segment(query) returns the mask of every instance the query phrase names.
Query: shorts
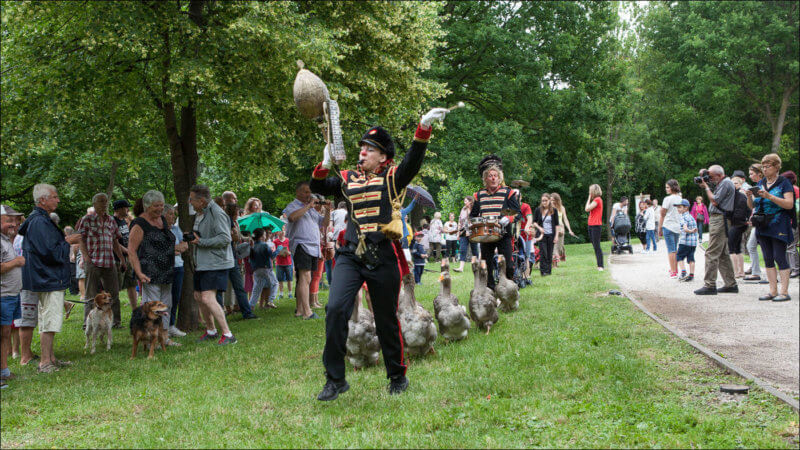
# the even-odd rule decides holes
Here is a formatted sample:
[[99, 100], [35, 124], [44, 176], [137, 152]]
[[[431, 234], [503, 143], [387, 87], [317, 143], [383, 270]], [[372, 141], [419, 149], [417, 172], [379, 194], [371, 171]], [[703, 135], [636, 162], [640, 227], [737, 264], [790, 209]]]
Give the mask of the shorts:
[[728, 248], [730, 254], [742, 254], [742, 240], [744, 234], [747, 229], [747, 225], [742, 225], [736, 226], [730, 225], [728, 229]]
[[[118, 280], [118, 287], [120, 291], [132, 287], [136, 287], [137, 281], [134, 277], [134, 271], [130, 263], [126, 263], [126, 271], [124, 272], [117, 270]], [[119, 266], [116, 267], [119, 269]]]
[[15, 320], [21, 318], [21, 312], [20, 297], [19, 294], [13, 295], [0, 297], [0, 325], [5, 326], [11, 326]]
[[15, 328], [35, 328], [38, 324], [38, 312], [39, 308], [38, 301], [38, 296], [34, 293], [26, 290], [20, 291], [20, 298], [21, 314], [20, 318], [14, 320], [13, 324]]
[[194, 291], [224, 291], [227, 289], [229, 273], [229, 269], [218, 270], [195, 271], [193, 279]]
[[39, 325], [39, 333], [45, 333], [50, 332], [57, 333], [61, 331], [63, 323], [65, 290], [60, 291], [44, 292], [33, 292], [38, 297], [39, 305], [38, 317]]
[[679, 233], [674, 232], [665, 228], [662, 229], [664, 238], [668, 253], [673, 253], [677, 252], [677, 243], [680, 236]]
[[293, 269], [292, 265], [278, 265], [276, 268], [277, 281], [282, 282], [289, 282], [293, 281]]
[[679, 244], [677, 252], [677, 261], [681, 261], [685, 258], [688, 263], [694, 263], [695, 261], [694, 255], [696, 246], [688, 246], [683, 244]]
[[317, 269], [317, 257], [314, 257], [307, 253], [302, 245], [298, 245], [293, 253], [294, 261], [294, 266], [296, 271], [304, 270], [313, 271]]
[[85, 269], [81, 267], [80, 261], [78, 260], [75, 265], [75, 278], [78, 279], [85, 279], [86, 277]]

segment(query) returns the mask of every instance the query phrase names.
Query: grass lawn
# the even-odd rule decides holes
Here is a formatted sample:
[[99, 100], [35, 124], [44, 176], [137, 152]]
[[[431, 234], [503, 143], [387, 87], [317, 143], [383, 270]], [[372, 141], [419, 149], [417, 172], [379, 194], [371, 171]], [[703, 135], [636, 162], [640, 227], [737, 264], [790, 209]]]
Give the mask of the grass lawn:
[[[436, 354], [413, 360], [409, 367], [410, 389], [401, 396], [388, 396], [383, 366], [347, 373], [352, 389], [330, 404], [314, 400], [324, 381], [321, 357], [324, 340], [324, 320], [304, 321], [293, 318], [293, 302], [280, 300], [278, 310], [260, 311], [261, 321], [231, 321], [240, 343], [227, 347], [195, 342], [199, 331], [181, 339], [185, 346], [156, 353], [156, 360], [129, 360], [131, 341], [127, 329], [117, 330], [112, 351], [84, 354], [79, 308], [56, 338], [56, 356], [74, 361], [74, 366], [49, 375], [37, 375], [34, 367], [21, 367], [13, 360], [10, 369], [19, 375], [2, 394], [2, 447], [467, 447], [744, 447], [797, 448], [797, 412], [756, 387], [737, 401], [718, 394], [719, 384], [744, 381], [725, 373], [641, 313], [626, 298], [602, 295], [614, 286], [606, 272], [596, 272], [591, 245], [569, 245], [567, 261], [548, 278], [534, 277], [534, 285], [521, 291], [520, 310], [502, 316], [489, 336], [473, 328], [465, 341], [449, 344], [437, 341]], [[432, 312], [432, 300], [438, 291], [437, 274], [425, 273], [417, 298]], [[454, 274], [455, 293], [465, 305], [472, 285], [472, 273]], [[131, 313], [123, 298], [124, 319]]]

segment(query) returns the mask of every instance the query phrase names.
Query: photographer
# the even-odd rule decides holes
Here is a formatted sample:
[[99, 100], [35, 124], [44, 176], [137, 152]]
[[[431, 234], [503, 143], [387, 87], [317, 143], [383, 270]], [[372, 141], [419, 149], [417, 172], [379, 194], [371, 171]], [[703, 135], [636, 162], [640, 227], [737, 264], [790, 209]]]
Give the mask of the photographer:
[[190, 188], [189, 203], [197, 213], [192, 232], [184, 235], [184, 241], [195, 244], [194, 249], [195, 270], [194, 275], [194, 295], [200, 310], [200, 316], [206, 326], [206, 331], [198, 341], [215, 340], [218, 335], [214, 321], [219, 322], [223, 335], [218, 342], [219, 346], [238, 342], [228, 327], [223, 309], [216, 300], [216, 291], [226, 291], [228, 282], [228, 270], [234, 266], [234, 258], [231, 246], [231, 236], [230, 219], [220, 206], [212, 201], [209, 188], [204, 185], [195, 185]]
[[[283, 212], [288, 218], [286, 232], [290, 242], [290, 250], [293, 256], [297, 278], [295, 295], [297, 304], [296, 316], [308, 319], [316, 319], [320, 317], [310, 309], [310, 288], [312, 272], [317, 269], [317, 260], [322, 256], [320, 246], [321, 239], [319, 227], [327, 221], [328, 214], [320, 214], [315, 208], [320, 201], [313, 198], [308, 181], [303, 181], [296, 185], [296, 199], [287, 205]], [[330, 202], [323, 201], [327, 211]]]
[[[738, 287], [735, 280], [733, 266], [728, 251], [727, 230], [729, 226], [725, 213], [733, 211], [734, 203], [735, 187], [730, 179], [725, 176], [723, 167], [713, 164], [708, 170], [702, 169], [699, 177], [695, 177], [694, 181], [706, 194], [710, 203], [709, 212], [710, 216], [709, 227], [709, 244], [705, 254], [705, 267], [704, 286], [694, 291], [695, 295], [714, 295], [718, 293], [738, 293]], [[723, 279], [724, 286], [718, 289], [716, 283], [718, 269]]]
[[[767, 295], [759, 297], [761, 301], [771, 300], [775, 302], [787, 301], [791, 299], [788, 293], [788, 288], [790, 276], [790, 266], [786, 256], [786, 248], [793, 240], [793, 227], [796, 227], [794, 205], [794, 190], [791, 182], [779, 174], [782, 161], [776, 153], [764, 155], [761, 162], [764, 178], [758, 181], [758, 185], [747, 191], [748, 204], [754, 207], [754, 212], [751, 218], [763, 254], [770, 291]], [[780, 295], [778, 291], [778, 274], [780, 274]]]

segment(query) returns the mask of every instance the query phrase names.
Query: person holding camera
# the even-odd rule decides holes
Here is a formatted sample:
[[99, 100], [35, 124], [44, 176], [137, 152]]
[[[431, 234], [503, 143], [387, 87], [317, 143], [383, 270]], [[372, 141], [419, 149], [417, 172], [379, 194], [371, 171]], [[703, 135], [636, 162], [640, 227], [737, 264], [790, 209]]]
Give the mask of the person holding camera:
[[[750, 221], [756, 230], [757, 238], [760, 244], [765, 264], [765, 269], [770, 288], [769, 294], [759, 297], [759, 301], [766, 301], [783, 302], [791, 299], [788, 293], [788, 287], [790, 279], [790, 266], [786, 256], [786, 248], [794, 239], [792, 228], [796, 226], [794, 189], [790, 181], [784, 177], [779, 175], [781, 160], [777, 154], [772, 153], [764, 156], [761, 162], [761, 166], [764, 176], [757, 185], [747, 191], [748, 206], [755, 208]], [[780, 271], [781, 286], [779, 295], [777, 282], [778, 270]], [[774, 268], [777, 263], [778, 269]]]
[[[727, 232], [729, 224], [726, 214], [733, 211], [736, 188], [730, 179], [725, 176], [724, 169], [719, 165], [713, 165], [700, 171], [700, 176], [694, 178], [695, 183], [705, 192], [710, 203], [709, 212], [710, 217], [708, 247], [705, 254], [705, 267], [704, 286], [694, 291], [695, 295], [715, 295], [719, 293], [738, 293], [738, 288], [734, 275], [733, 265], [729, 256]], [[724, 285], [718, 289], [716, 283], [718, 270], [722, 277]]]
[[223, 209], [212, 200], [210, 189], [204, 185], [195, 185], [190, 188], [189, 202], [197, 214], [193, 227], [193, 232], [183, 234], [184, 241], [194, 245], [195, 270], [194, 275], [194, 296], [199, 306], [201, 320], [206, 324], [206, 332], [200, 337], [199, 341], [215, 340], [218, 336], [215, 321], [219, 323], [223, 335], [218, 341], [218, 345], [236, 344], [237, 340], [233, 335], [228, 326], [224, 311], [216, 299], [216, 293], [227, 289], [229, 269], [234, 267], [230, 219]]
[[[295, 294], [297, 307], [296, 316], [306, 319], [319, 319], [318, 315], [312, 311], [310, 303], [310, 290], [312, 278], [312, 272], [318, 268], [318, 259], [322, 257], [320, 246], [321, 239], [320, 228], [328, 220], [329, 215], [326, 211], [324, 215], [315, 209], [321, 202], [312, 196], [309, 181], [301, 181], [296, 186], [296, 199], [287, 205], [283, 212], [287, 217], [288, 221], [286, 232], [290, 242], [290, 249], [293, 257], [296, 276]], [[329, 205], [330, 201], [324, 204]]]

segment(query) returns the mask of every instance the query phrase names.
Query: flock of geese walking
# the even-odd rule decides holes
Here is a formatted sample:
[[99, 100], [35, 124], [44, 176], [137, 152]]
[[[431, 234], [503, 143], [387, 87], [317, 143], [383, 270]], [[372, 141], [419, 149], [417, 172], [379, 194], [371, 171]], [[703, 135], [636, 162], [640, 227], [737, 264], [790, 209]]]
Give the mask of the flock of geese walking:
[[[485, 261], [478, 262], [473, 260], [474, 287], [471, 291], [467, 309], [451, 291], [451, 279], [448, 261], [442, 261], [440, 281], [441, 285], [439, 294], [433, 299], [434, 315], [425, 309], [416, 299], [414, 291], [415, 285], [412, 274], [407, 274], [403, 277], [398, 306], [398, 316], [401, 326], [405, 353], [414, 356], [420, 356], [435, 352], [433, 345], [440, 333], [447, 341], [458, 341], [466, 338], [472, 322], [488, 334], [499, 319], [498, 311], [509, 312], [519, 308], [519, 289], [516, 283], [506, 277], [506, 262], [501, 254], [498, 261], [499, 271], [499, 279], [494, 291], [487, 287], [488, 274]], [[380, 349], [373, 314], [369, 309], [363, 308], [360, 301], [356, 301], [349, 325], [347, 344], [347, 359], [356, 370], [378, 364]], [[434, 316], [438, 326], [438, 332], [434, 320]]]

